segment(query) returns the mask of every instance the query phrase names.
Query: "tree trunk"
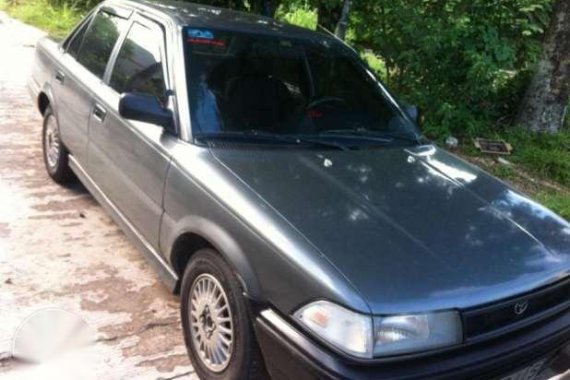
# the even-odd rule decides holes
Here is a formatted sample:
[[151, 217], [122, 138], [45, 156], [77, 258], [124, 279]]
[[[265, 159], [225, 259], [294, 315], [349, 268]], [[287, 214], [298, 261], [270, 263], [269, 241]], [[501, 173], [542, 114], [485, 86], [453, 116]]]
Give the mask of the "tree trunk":
[[270, 17], [274, 17], [276, 11], [280, 4], [280, 0], [250, 0], [251, 7], [251, 11], [262, 15]]
[[340, 17], [340, 13], [341, 11], [340, 7], [332, 6], [325, 1], [320, 0], [316, 3], [318, 4], [317, 10], [318, 24], [319, 25], [330, 31], [334, 31]]
[[534, 75], [522, 101], [516, 120], [516, 124], [529, 131], [555, 133], [561, 129], [567, 110], [570, 92], [570, 0], [556, 0], [548, 29], [543, 44], [543, 50]]
[[270, 17], [274, 18], [277, 11], [281, 3], [281, 0], [269, 0], [271, 1], [267, 1], [266, 15]]
[[346, 35], [346, 31], [348, 24], [350, 9], [352, 4], [352, 0], [344, 0], [342, 11], [336, 30], [336, 34], [341, 40], [345, 40]]

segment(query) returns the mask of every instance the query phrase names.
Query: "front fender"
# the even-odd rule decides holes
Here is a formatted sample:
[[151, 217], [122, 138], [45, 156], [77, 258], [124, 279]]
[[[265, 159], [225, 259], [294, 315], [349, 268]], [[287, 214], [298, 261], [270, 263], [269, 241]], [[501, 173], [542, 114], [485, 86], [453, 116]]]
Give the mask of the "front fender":
[[[248, 186], [218, 161], [208, 149], [180, 142], [173, 149], [171, 165], [166, 179], [163, 204], [164, 212], [160, 236], [160, 247], [169, 262], [179, 267], [179, 261], [173, 261], [172, 250], [177, 239], [184, 234], [190, 233], [200, 236], [219, 251], [233, 267], [240, 278], [249, 297], [258, 301], [269, 303], [282, 312], [288, 314], [309, 300], [327, 299], [357, 311], [369, 312], [369, 307], [351, 283], [299, 231], [267, 204]], [[205, 245], [189, 245], [189, 250], [194, 251]]]
[[[161, 251], [164, 252], [167, 260], [172, 267], [175, 259], [173, 256], [173, 248], [180, 237], [190, 234], [200, 237], [205, 240], [221, 254], [234, 270], [248, 296], [253, 299], [261, 299], [261, 291], [259, 283], [243, 249], [233, 237], [222, 227], [216, 223], [203, 217], [197, 216], [186, 216], [176, 221], [166, 213], [163, 217], [161, 232]], [[187, 252], [191, 255], [195, 252]], [[178, 273], [180, 277], [183, 273]]]

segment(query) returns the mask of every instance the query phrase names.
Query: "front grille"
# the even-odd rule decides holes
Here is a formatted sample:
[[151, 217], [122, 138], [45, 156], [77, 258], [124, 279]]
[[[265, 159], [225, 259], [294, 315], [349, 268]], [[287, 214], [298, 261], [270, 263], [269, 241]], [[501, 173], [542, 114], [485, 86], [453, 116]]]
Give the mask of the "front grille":
[[509, 331], [541, 321], [551, 316], [568, 310], [570, 306], [570, 280], [564, 280], [563, 282], [520, 296], [494, 304], [464, 311], [462, 314], [463, 320], [464, 332], [466, 341], [473, 340], [485, 336], [504, 333]]

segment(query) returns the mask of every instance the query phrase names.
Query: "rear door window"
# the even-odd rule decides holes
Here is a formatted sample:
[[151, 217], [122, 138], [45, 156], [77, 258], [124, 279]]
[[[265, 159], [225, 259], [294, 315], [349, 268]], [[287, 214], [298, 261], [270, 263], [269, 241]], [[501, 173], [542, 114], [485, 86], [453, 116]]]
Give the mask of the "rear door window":
[[158, 25], [154, 28], [150, 28], [136, 22], [132, 26], [119, 52], [111, 77], [110, 86], [119, 93], [130, 92], [149, 94], [156, 96], [163, 104], [165, 101], [166, 90], [163, 70], [161, 50], [163, 35], [162, 31]]
[[85, 35], [77, 56], [77, 61], [99, 78], [103, 78], [108, 61], [119, 36], [127, 25], [127, 20], [101, 10], [95, 17]]

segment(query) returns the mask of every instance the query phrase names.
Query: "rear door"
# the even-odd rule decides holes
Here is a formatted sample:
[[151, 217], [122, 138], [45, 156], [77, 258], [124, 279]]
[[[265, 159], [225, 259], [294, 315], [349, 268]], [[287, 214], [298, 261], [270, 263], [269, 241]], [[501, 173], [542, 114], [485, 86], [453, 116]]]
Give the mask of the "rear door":
[[128, 25], [127, 17], [131, 14], [115, 8], [104, 7], [100, 9], [82, 23], [77, 30], [63, 46], [64, 54], [61, 67], [57, 69], [52, 85], [56, 102], [56, 114], [64, 143], [81, 165], [86, 165], [86, 154], [89, 119], [92, 111], [92, 100], [90, 89], [97, 85], [102, 81], [106, 66], [112, 51], [120, 35]]
[[121, 93], [130, 92], [149, 94], [157, 97], [165, 107], [170, 107], [171, 100], [167, 91], [165, 55], [165, 35], [163, 27], [157, 23], [141, 16], [135, 16], [122, 44], [114, 54], [112, 66], [106, 76], [106, 84], [102, 83], [94, 88], [94, 110], [91, 121], [88, 149], [88, 171], [98, 185], [121, 212], [153, 248], [158, 249], [159, 226], [162, 215], [162, 198], [164, 182], [170, 160], [167, 147], [178, 139], [175, 136], [158, 125], [122, 119], [117, 110]]

